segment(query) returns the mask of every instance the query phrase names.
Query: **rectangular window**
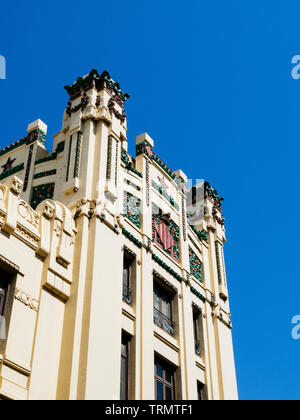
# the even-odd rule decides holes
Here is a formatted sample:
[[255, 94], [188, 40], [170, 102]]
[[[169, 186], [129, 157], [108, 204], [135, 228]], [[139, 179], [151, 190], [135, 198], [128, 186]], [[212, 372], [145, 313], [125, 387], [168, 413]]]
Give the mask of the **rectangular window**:
[[155, 394], [156, 400], [175, 400], [175, 369], [171, 365], [164, 361], [159, 358], [155, 358]]
[[123, 400], [128, 400], [129, 392], [129, 338], [126, 334], [122, 334], [121, 351], [121, 373], [120, 394], [120, 399]]
[[154, 285], [154, 323], [167, 332], [174, 337], [174, 332], [175, 324], [172, 320], [172, 295], [166, 290], [155, 282]]
[[13, 282], [14, 274], [11, 270], [7, 271], [4, 269], [0, 268], [0, 353], [5, 353], [6, 340], [9, 326], [10, 318], [10, 308], [12, 307], [13, 293]]
[[199, 325], [201, 323], [199, 319], [201, 314], [199, 312], [193, 311], [193, 323], [194, 337], [195, 349], [195, 353], [200, 356], [201, 354], [200, 334]]
[[7, 297], [8, 289], [8, 283], [4, 280], [0, 278], [0, 316], [4, 316], [5, 306], [6, 301]]
[[5, 316], [5, 311], [7, 306], [8, 296], [11, 280], [11, 275], [9, 274], [5, 271], [1, 269], [0, 270], [0, 316]]
[[125, 250], [124, 252], [123, 267], [123, 301], [130, 305], [132, 304], [132, 282], [133, 264], [135, 257]]
[[198, 400], [204, 400], [204, 396], [203, 392], [204, 388], [204, 385], [198, 381], [197, 382], [197, 386]]

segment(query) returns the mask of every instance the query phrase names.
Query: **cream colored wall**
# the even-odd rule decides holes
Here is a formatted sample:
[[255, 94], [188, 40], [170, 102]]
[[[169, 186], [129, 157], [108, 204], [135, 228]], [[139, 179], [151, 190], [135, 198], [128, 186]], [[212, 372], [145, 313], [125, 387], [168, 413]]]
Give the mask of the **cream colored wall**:
[[37, 328], [37, 333], [33, 358], [32, 371], [30, 383], [29, 400], [55, 400], [56, 398], [59, 369], [59, 364], [61, 349], [62, 331], [64, 315], [64, 303], [55, 296], [53, 296], [48, 290], [43, 290], [41, 297], [38, 323]]
[[[229, 302], [221, 299], [215, 250], [215, 240], [222, 246], [226, 233], [210, 215], [201, 223], [209, 238], [208, 243], [199, 241], [196, 235], [187, 225], [186, 208], [182, 209], [182, 194], [173, 180], [153, 161], [144, 154], [136, 157], [136, 168], [143, 173], [143, 179], [126, 169], [120, 159], [122, 145], [126, 149], [126, 122], [122, 123], [114, 115], [91, 107], [84, 114], [80, 111], [68, 117], [64, 115], [63, 130], [55, 136], [54, 150], [58, 142], [65, 141], [65, 149], [56, 160], [38, 165], [33, 171], [57, 169], [56, 177], [42, 178], [41, 184], [56, 179], [55, 199], [41, 203], [35, 212], [21, 200], [23, 183], [15, 177], [8, 178], [0, 189], [0, 222], [2, 226], [0, 246], [0, 260], [8, 260], [17, 266], [16, 289], [20, 289], [24, 295], [15, 293], [6, 350], [0, 357], [1, 368], [0, 395], [14, 399], [120, 399], [120, 379], [121, 335], [123, 330], [131, 337], [130, 382], [130, 399], [155, 399], [154, 376], [154, 358], [157, 354], [176, 367], [176, 385], [177, 399], [197, 399], [197, 380], [205, 385], [208, 399], [236, 399], [237, 393], [231, 331]], [[152, 241], [152, 202], [168, 213], [180, 228], [180, 261], [175, 261]], [[153, 270], [177, 290], [173, 300], [175, 326], [175, 337], [171, 336], [153, 323]], [[124, 245], [136, 255], [132, 307], [122, 301], [122, 269]], [[79, 164], [80, 176], [66, 181], [70, 135], [76, 137], [79, 129], [82, 133], [82, 145]], [[142, 229], [138, 228], [123, 216], [123, 194], [126, 190], [142, 200]], [[194, 344], [192, 303], [202, 310], [204, 352], [199, 357], [195, 353]], [[190, 274], [188, 247], [193, 249], [203, 265], [203, 284]], [[151, 179], [158, 183], [158, 177], [164, 177], [169, 188], [168, 192], [180, 206], [178, 211], [151, 186]], [[183, 278], [180, 282], [151, 258], [154, 253]], [[111, 174], [107, 176], [107, 156], [108, 136], [112, 136], [112, 157]], [[123, 227], [143, 244], [141, 248], [122, 234]], [[73, 174], [76, 148], [75, 142], [72, 146], [69, 170]], [[108, 91], [101, 91], [102, 103], [107, 104], [110, 97]], [[149, 205], [147, 205], [147, 165], [149, 169]], [[94, 103], [96, 91], [89, 90], [90, 104]], [[192, 291], [191, 286], [206, 298], [205, 303]], [[223, 292], [228, 295], [224, 274]], [[206, 206], [210, 212], [212, 204], [206, 199]], [[39, 180], [35, 180], [32, 185], [39, 185]], [[33, 308], [28, 304], [34, 298]]]

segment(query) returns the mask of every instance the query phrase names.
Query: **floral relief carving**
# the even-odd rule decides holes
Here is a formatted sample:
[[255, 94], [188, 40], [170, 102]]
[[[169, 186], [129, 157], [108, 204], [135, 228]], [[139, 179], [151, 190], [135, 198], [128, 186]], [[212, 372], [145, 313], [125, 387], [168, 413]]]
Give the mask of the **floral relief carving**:
[[36, 228], [38, 228], [39, 224], [39, 220], [40, 218], [39, 214], [34, 211], [25, 201], [20, 201], [18, 208], [18, 214], [27, 221], [31, 224]]
[[29, 307], [33, 310], [37, 312], [38, 312], [39, 306], [39, 301], [31, 296], [31, 295], [18, 288], [16, 288], [15, 295], [15, 299], [21, 302], [25, 305]]

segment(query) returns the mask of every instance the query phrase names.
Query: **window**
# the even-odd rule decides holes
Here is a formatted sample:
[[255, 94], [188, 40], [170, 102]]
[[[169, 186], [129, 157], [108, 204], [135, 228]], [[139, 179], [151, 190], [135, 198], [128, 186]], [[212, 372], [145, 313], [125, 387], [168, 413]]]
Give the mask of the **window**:
[[0, 352], [4, 352], [5, 344], [10, 317], [10, 308], [12, 304], [12, 295], [11, 290], [12, 284], [12, 273], [6, 271], [0, 268]]
[[200, 333], [199, 332], [199, 324], [202, 322], [198, 319], [200, 318], [200, 313], [195, 311], [193, 311], [193, 321], [194, 337], [195, 349], [195, 353], [200, 356], [201, 354]]
[[8, 292], [9, 284], [6, 278], [4, 276], [3, 278], [3, 273], [1, 270], [0, 277], [0, 316], [4, 316], [5, 310], [5, 305], [7, 300], [7, 296]]
[[198, 400], [204, 400], [204, 385], [198, 381], [197, 382], [197, 388]]
[[174, 332], [175, 324], [172, 320], [172, 296], [167, 290], [160, 286], [155, 282], [154, 285], [154, 323], [174, 337]]
[[121, 373], [120, 394], [120, 399], [123, 400], [128, 400], [129, 390], [129, 338], [126, 334], [122, 334], [121, 351]]
[[135, 258], [134, 254], [129, 254], [129, 252], [125, 250], [124, 252], [123, 269], [123, 301], [130, 305], [132, 304], [132, 282], [133, 262]]
[[155, 362], [155, 394], [156, 400], [175, 400], [175, 369], [170, 365], [166, 362], [156, 357]]

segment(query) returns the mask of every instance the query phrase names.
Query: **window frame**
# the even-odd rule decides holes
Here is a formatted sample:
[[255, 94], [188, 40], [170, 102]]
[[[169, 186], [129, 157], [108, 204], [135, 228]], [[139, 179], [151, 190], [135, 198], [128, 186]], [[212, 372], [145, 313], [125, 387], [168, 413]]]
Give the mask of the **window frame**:
[[203, 401], [204, 399], [204, 391], [205, 385], [199, 381], [197, 379], [197, 393], [198, 401]]
[[[122, 332], [121, 345], [121, 361], [120, 382], [120, 400], [124, 401], [129, 400], [129, 367], [130, 359], [129, 361], [130, 355], [130, 338], [127, 334], [123, 333]], [[125, 361], [124, 384], [122, 384], [122, 363], [123, 359]], [[126, 351], [124, 354], [123, 351], [123, 346], [125, 346]], [[121, 397], [123, 397], [122, 393], [124, 393], [124, 398]]]
[[[132, 304], [132, 299], [133, 271], [133, 265], [136, 259], [136, 256], [132, 253], [127, 250], [127, 248], [124, 248], [123, 262], [122, 279], [122, 300], [126, 303], [130, 305]], [[127, 296], [124, 296], [124, 290], [125, 288], [127, 292]], [[129, 296], [130, 296], [130, 304], [129, 301], [124, 299]]]
[[13, 277], [13, 275], [1, 267], [0, 268], [0, 276], [4, 275], [4, 282], [6, 283], [5, 288], [3, 293], [2, 290], [3, 290], [0, 285], [0, 316], [4, 316], [5, 317], [7, 310], [12, 281]]
[[[203, 345], [202, 341], [203, 327], [202, 319], [200, 317], [202, 316], [202, 312], [199, 310], [193, 308], [193, 322], [194, 342], [195, 354], [200, 357], [202, 357], [203, 353]], [[196, 350], [196, 344], [200, 345], [199, 346], [199, 354]]]
[[[155, 302], [156, 290], [157, 288], [160, 293], [159, 298], [159, 309], [160, 313], [167, 317], [169, 320], [173, 322], [173, 297], [171, 293], [169, 292], [158, 283], [154, 277], [154, 284], [153, 293], [154, 305], [153, 305], [155, 309]], [[163, 312], [162, 301], [163, 303], [162, 295], [166, 296], [167, 297], [169, 301], [164, 301], [168, 306], [168, 315], [167, 315]]]
[[[158, 400], [157, 395], [157, 382], [160, 382], [163, 386], [163, 399], [160, 401], [172, 401], [176, 400], [176, 377], [175, 379], [176, 368], [174, 367], [169, 363], [160, 358], [161, 357], [156, 356], [155, 359], [154, 368], [155, 390], [155, 400], [159, 401]], [[173, 397], [169, 400], [166, 399], [166, 390], [167, 388], [171, 389], [172, 396]], [[158, 375], [157, 370], [157, 366], [158, 362], [162, 367], [162, 372], [163, 376], [162, 377]], [[166, 373], [167, 369], [172, 381], [170, 383], [166, 378]]]

